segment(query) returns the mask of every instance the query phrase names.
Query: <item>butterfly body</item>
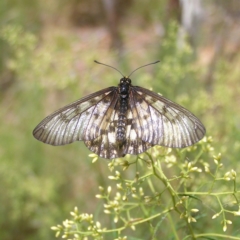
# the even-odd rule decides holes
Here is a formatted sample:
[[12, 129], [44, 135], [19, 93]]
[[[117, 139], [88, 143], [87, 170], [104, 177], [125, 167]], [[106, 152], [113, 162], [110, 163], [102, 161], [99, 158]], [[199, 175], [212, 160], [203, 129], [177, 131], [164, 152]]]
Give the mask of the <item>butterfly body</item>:
[[126, 142], [126, 136], [127, 116], [127, 111], [129, 107], [129, 89], [131, 85], [131, 81], [129, 78], [125, 77], [120, 80], [120, 83], [118, 87], [119, 99], [119, 108], [117, 125], [116, 138], [117, 141], [119, 145], [119, 148], [123, 147], [123, 146]]
[[93, 152], [102, 157], [108, 159], [123, 157], [127, 154], [137, 155], [156, 145], [174, 148], [182, 148], [192, 145], [202, 139], [206, 132], [205, 128], [198, 118], [190, 112], [181, 106], [156, 93], [144, 88], [136, 86], [132, 86], [131, 81], [128, 77], [123, 77], [120, 81], [118, 87], [110, 87], [91, 94], [58, 110], [47, 117], [37, 125], [33, 132], [34, 137], [45, 143], [57, 146], [71, 143], [75, 141], [84, 141], [85, 145]]

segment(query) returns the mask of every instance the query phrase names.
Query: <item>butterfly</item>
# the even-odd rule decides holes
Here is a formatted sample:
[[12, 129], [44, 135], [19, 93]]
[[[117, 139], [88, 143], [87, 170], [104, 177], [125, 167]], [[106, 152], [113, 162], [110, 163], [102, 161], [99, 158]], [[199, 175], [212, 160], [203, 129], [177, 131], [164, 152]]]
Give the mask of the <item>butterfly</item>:
[[[138, 69], [157, 62], [144, 65], [136, 69], [127, 77], [123, 76], [120, 80], [118, 87], [109, 87], [96, 92], [80, 99], [54, 112], [39, 123], [33, 131], [34, 137], [43, 142], [55, 146], [69, 144], [76, 141], [83, 141], [89, 150], [93, 152], [102, 158], [111, 159], [123, 157], [127, 154], [137, 155], [156, 145], [172, 148], [183, 148], [194, 144], [202, 139], [206, 132], [205, 127], [195, 115], [183, 107], [156, 93], [142, 87], [131, 85], [130, 75]], [[95, 61], [97, 63], [113, 68], [121, 73], [114, 67]]]

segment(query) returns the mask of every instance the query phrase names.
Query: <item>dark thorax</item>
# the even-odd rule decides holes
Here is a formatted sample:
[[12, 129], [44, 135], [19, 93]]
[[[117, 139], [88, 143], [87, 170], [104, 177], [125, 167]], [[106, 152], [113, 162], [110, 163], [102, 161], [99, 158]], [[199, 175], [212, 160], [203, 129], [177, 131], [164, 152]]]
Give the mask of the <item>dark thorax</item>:
[[124, 145], [126, 141], [126, 135], [127, 115], [129, 96], [129, 91], [131, 84], [131, 80], [127, 77], [125, 77], [120, 80], [120, 84], [118, 85], [119, 99], [119, 110], [118, 114], [117, 131], [116, 137], [117, 141], [118, 142], [120, 147]]

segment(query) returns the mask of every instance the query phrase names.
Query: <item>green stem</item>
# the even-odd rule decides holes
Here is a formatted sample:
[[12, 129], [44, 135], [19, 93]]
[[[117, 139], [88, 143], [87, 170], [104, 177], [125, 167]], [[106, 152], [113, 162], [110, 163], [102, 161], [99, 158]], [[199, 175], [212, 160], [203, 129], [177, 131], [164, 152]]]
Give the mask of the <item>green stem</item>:
[[177, 194], [174, 190], [170, 183], [169, 182], [167, 178], [164, 174], [162, 170], [160, 162], [158, 165], [158, 170], [159, 174], [158, 174], [154, 165], [154, 162], [151, 155], [148, 153], [146, 153], [151, 161], [152, 165], [153, 174], [160, 180], [161, 180], [163, 184], [164, 184], [166, 188], [169, 192], [172, 199], [173, 204], [174, 208], [179, 214], [181, 213], [176, 207], [176, 201], [175, 196], [177, 196]]
[[[205, 195], [214, 196], [225, 195], [234, 194], [234, 192], [230, 191], [232, 192], [221, 192], [217, 193], [205, 192], [179, 192], [178, 195]], [[235, 192], [238, 193], [240, 193], [240, 191]]]

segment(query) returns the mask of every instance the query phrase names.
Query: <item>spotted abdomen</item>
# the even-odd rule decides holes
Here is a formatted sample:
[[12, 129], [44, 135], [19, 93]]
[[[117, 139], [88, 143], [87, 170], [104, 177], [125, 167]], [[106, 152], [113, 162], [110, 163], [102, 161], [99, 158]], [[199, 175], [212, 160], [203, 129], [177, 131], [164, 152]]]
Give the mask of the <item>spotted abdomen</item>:
[[126, 115], [128, 106], [128, 99], [120, 99], [120, 107], [118, 117], [117, 128], [117, 132], [116, 136], [117, 140], [121, 146], [122, 145], [123, 145], [126, 140], [126, 127], [127, 119]]

